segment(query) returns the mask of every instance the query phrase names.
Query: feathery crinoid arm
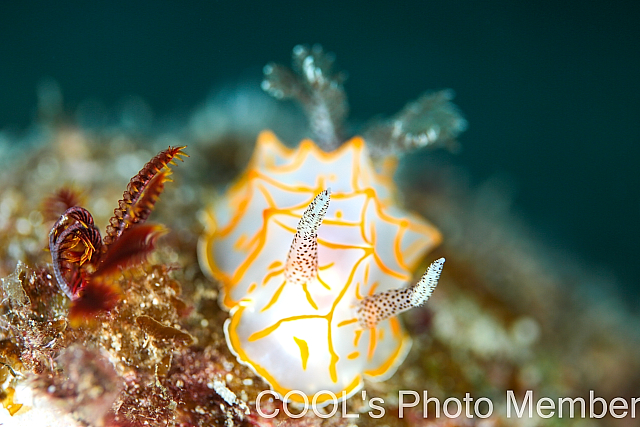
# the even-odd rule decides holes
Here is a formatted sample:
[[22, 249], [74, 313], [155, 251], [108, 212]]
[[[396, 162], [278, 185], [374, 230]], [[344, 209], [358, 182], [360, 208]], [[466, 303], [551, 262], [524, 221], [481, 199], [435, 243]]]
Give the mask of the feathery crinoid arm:
[[169, 164], [175, 165], [175, 159], [180, 159], [184, 156], [188, 156], [182, 151], [186, 146], [171, 147], [161, 152], [149, 161], [130, 181], [109, 222], [103, 241], [106, 248], [119, 238], [123, 231], [134, 224], [143, 223], [149, 216], [159, 196], [164, 188], [164, 184], [168, 179], [170, 172], [167, 167]]

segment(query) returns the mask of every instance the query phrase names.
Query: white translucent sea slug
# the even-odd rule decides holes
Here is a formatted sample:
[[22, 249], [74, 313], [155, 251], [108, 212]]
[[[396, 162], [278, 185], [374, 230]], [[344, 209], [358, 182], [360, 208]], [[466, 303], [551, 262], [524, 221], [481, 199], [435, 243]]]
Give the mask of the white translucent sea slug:
[[[445, 259], [435, 261], [416, 285], [408, 287], [412, 272], [423, 256], [442, 240], [439, 232], [425, 220], [394, 206], [394, 187], [390, 174], [375, 173], [363, 138], [355, 137], [331, 152], [325, 152], [309, 140], [302, 141], [297, 149], [288, 149], [268, 130], [260, 134], [249, 167], [210, 213], [207, 231], [200, 241], [199, 258], [203, 269], [222, 282], [221, 305], [231, 313], [225, 325], [225, 334], [229, 347], [239, 360], [265, 379], [282, 398], [293, 389], [311, 396], [326, 389], [339, 397], [352, 395], [362, 387], [363, 379], [384, 380], [393, 374], [408, 352], [411, 342], [395, 315], [409, 308], [423, 304], [436, 286]], [[319, 404], [329, 403], [333, 397], [326, 393], [316, 399]], [[289, 400], [302, 402], [300, 394], [291, 394]]]

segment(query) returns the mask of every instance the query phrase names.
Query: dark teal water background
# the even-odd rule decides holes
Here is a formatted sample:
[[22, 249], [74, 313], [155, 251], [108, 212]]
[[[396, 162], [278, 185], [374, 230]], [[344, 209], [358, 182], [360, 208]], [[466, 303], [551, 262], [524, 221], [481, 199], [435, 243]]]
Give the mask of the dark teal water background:
[[44, 77], [54, 78], [62, 88], [66, 107], [70, 112], [83, 100], [95, 97], [111, 108], [133, 93], [147, 100], [158, 118], [172, 113], [185, 115], [205, 99], [212, 87], [245, 79], [259, 79], [262, 66], [270, 60], [288, 64], [291, 47], [299, 43], [319, 43], [337, 54], [339, 65], [351, 75], [347, 83], [353, 120], [364, 120], [378, 113], [391, 114], [426, 89], [454, 88], [457, 102], [469, 120], [469, 129], [461, 138], [464, 149], [455, 161], [464, 165], [478, 183], [496, 174], [505, 175], [516, 185], [515, 208], [531, 222], [542, 239], [553, 245], [570, 249], [592, 265], [598, 274], [615, 275], [630, 306], [638, 308], [640, 267], [640, 40], [640, 3], [636, 1], [405, 1], [195, 2], [193, 1], [4, 2], [0, 8], [0, 129], [20, 133], [34, 120], [37, 84]]

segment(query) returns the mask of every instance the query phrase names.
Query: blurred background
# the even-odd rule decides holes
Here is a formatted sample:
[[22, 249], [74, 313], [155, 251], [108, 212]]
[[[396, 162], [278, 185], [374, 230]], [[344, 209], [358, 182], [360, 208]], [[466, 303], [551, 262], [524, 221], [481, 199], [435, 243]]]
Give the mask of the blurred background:
[[339, 67], [350, 73], [346, 85], [354, 128], [375, 115], [392, 115], [427, 89], [453, 88], [457, 94], [455, 100], [470, 123], [460, 140], [463, 150], [452, 160], [465, 168], [476, 185], [494, 178], [502, 182], [514, 212], [531, 224], [536, 236], [552, 249], [581, 259], [607, 283], [617, 283], [617, 289], [632, 310], [639, 310], [640, 249], [640, 73], [640, 3], [629, 1], [535, 1], [527, 2], [450, 0], [401, 2], [373, 1], [274, 2], [106, 1], [87, 2], [5, 2], [0, 8], [0, 146], [25, 136], [38, 117], [38, 92], [51, 85], [60, 87], [64, 110], [71, 116], [88, 108], [104, 112], [105, 120], [134, 103], [144, 102], [149, 129], [185, 120], [214, 92], [247, 84], [259, 85], [263, 67], [269, 60], [289, 65], [291, 48], [298, 43], [319, 43], [336, 54]]

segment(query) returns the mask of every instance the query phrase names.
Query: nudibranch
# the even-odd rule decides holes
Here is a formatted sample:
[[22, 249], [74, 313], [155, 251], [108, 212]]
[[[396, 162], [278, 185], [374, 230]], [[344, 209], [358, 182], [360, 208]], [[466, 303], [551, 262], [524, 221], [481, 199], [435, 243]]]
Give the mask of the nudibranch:
[[[362, 387], [364, 378], [383, 380], [391, 376], [404, 359], [412, 342], [396, 316], [399, 312], [424, 303], [436, 286], [445, 259], [434, 261], [417, 285], [407, 287], [414, 271], [426, 252], [441, 242], [441, 234], [424, 219], [401, 209], [394, 204], [395, 188], [390, 174], [376, 173], [363, 138], [354, 137], [331, 152], [323, 151], [310, 140], [303, 140], [296, 149], [286, 148], [271, 131], [262, 131], [248, 168], [209, 214], [207, 230], [199, 244], [199, 259], [203, 269], [221, 282], [220, 304], [231, 313], [224, 326], [227, 343], [237, 359], [267, 381], [282, 398], [294, 389], [310, 397], [319, 392], [315, 403], [322, 405], [333, 401], [329, 391], [341, 399], [352, 395]], [[289, 393], [287, 400], [304, 402], [300, 393]]]

